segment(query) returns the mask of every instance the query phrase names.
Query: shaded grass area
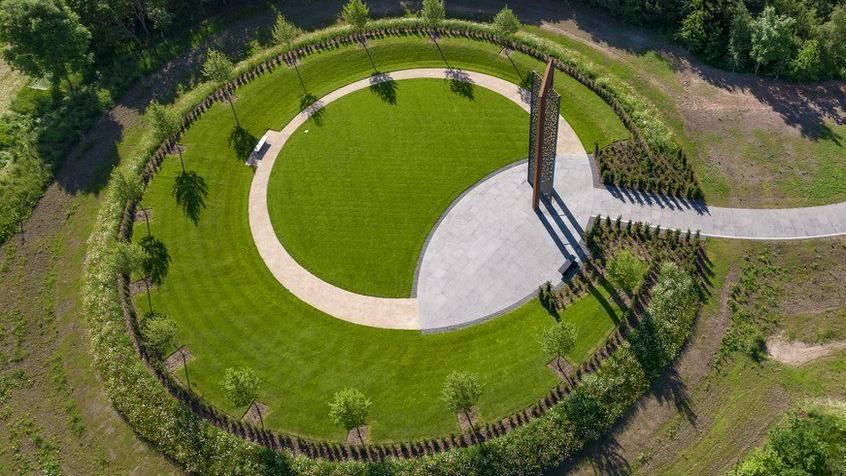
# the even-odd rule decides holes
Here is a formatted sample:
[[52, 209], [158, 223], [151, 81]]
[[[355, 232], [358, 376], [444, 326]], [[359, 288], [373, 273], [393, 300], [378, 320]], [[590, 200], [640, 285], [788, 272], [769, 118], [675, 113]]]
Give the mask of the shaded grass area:
[[[181, 171], [178, 158], [169, 159], [150, 185], [142, 205], [153, 209], [152, 232], [165, 243], [173, 260], [167, 280], [152, 296], [155, 309], [172, 315], [180, 329], [179, 345], [186, 344], [195, 358], [188, 364], [192, 384], [203, 396], [235, 416], [244, 411], [226, 404], [219, 384], [226, 367], [251, 366], [263, 381], [258, 397], [271, 408], [264, 422], [271, 427], [310, 435], [341, 439], [346, 432], [330, 423], [327, 404], [333, 393], [347, 386], [357, 387], [373, 400], [370, 435], [377, 440], [400, 440], [458, 431], [457, 422], [439, 399], [441, 384], [452, 369], [476, 372], [486, 387], [479, 404], [483, 420], [497, 419], [540, 399], [557, 381], [545, 364], [551, 358], [541, 352], [539, 339], [544, 329], [555, 321], [534, 301], [494, 321], [457, 332], [424, 336], [416, 332], [388, 331], [353, 325], [330, 317], [310, 308], [279, 286], [256, 252], [247, 221], [247, 196], [252, 173], [228, 142], [235, 123], [227, 104], [217, 104], [184, 136], [186, 167], [203, 178], [209, 193], [195, 223], [176, 203], [171, 191], [176, 175]], [[245, 130], [256, 138], [272, 127], [279, 128], [298, 112], [302, 90], [293, 69], [280, 69], [238, 90], [236, 107]], [[310, 94], [316, 97], [373, 73], [366, 53], [353, 47], [305, 59], [299, 67]], [[435, 47], [418, 38], [373, 41], [369, 49], [379, 69], [444, 65]], [[451, 64], [513, 79], [517, 76], [513, 64], [488, 45], [462, 40], [443, 40], [440, 45]], [[569, 357], [577, 364], [615, 325], [596, 297], [588, 296], [562, 313], [563, 319], [574, 319], [584, 338]], [[588, 113], [575, 112], [571, 123], [583, 139], [611, 141], [600, 121], [604, 116], [613, 131], [619, 124], [595, 108]], [[147, 308], [146, 299], [140, 295], [137, 301], [141, 313]], [[403, 89], [397, 89], [398, 102], [403, 101]], [[138, 226], [136, 239], [146, 233]], [[582, 96], [588, 103], [599, 98]]]
[[473, 100], [452, 92], [448, 81], [436, 79], [393, 81], [392, 103], [384, 101], [384, 95], [363, 89], [327, 106], [320, 124], [306, 123], [289, 139], [272, 172], [268, 193], [270, 215], [280, 240], [299, 263], [323, 279], [350, 291], [376, 296], [407, 297], [411, 292], [414, 271], [425, 239], [439, 217], [460, 193], [493, 171], [525, 156], [528, 114], [511, 101], [482, 87], [473, 87]]

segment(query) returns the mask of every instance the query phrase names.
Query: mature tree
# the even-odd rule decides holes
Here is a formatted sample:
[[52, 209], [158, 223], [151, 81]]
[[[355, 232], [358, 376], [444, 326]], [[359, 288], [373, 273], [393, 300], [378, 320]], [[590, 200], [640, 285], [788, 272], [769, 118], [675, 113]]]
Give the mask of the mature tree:
[[[240, 407], [251, 404], [257, 397], [260, 380], [251, 368], [246, 367], [242, 368], [226, 368], [222, 385], [226, 398], [234, 407]], [[263, 428], [263, 417], [259, 408], [256, 404], [256, 408]]]
[[66, 79], [69, 88], [74, 89], [69, 74], [80, 69], [90, 61], [88, 50], [91, 37], [90, 32], [81, 24], [78, 16], [61, 0], [5, 0], [0, 3], [0, 42], [6, 45], [3, 54], [6, 61], [26, 74], [37, 77], [50, 73], [55, 80]]
[[472, 429], [472, 420], [470, 415], [470, 411], [477, 401], [480, 396], [482, 391], [482, 387], [477, 376], [468, 372], [454, 371], [446, 377], [442, 391], [441, 398], [450, 410], [455, 413], [463, 413]]
[[145, 117], [153, 127], [156, 134], [157, 140], [162, 141], [171, 138], [179, 132], [181, 126], [179, 117], [174, 110], [161, 104], [154, 100], [149, 103]]
[[364, 441], [360, 431], [360, 427], [365, 424], [372, 403], [366, 396], [356, 389], [350, 388], [346, 388], [336, 393], [329, 405], [330, 410], [329, 415], [335, 423], [343, 427], [348, 431], [355, 429], [361, 442]]
[[175, 346], [177, 331], [176, 323], [167, 315], [152, 312], [148, 312], [145, 317], [142, 326], [142, 335], [147, 351], [159, 359], [163, 358], [169, 350]]
[[641, 278], [644, 266], [643, 262], [635, 255], [631, 252], [627, 250], [622, 250], [608, 260], [606, 268], [608, 276], [612, 283], [625, 291], [630, 294], [634, 290]]
[[445, 18], [445, 7], [444, 0], [423, 0], [420, 15], [428, 27], [434, 30], [438, 28]]
[[[209, 80], [219, 85], [225, 84], [231, 77], [234, 66], [232, 62], [221, 52], [217, 50], [210, 49], [207, 54], [206, 60], [203, 66], [203, 75]], [[224, 92], [226, 98], [229, 103], [236, 121], [237, 126], [240, 128], [240, 123], [236, 112], [234, 106], [231, 93], [227, 87]]]
[[761, 14], [752, 24], [752, 42], [750, 55], [756, 65], [756, 73], [760, 67], [771, 68], [777, 75], [791, 59], [796, 40], [793, 31], [795, 20], [788, 16], [778, 14], [773, 6], [767, 6]]
[[578, 333], [574, 325], [570, 321], [561, 320], [544, 331], [541, 344], [544, 352], [556, 356], [556, 365], [563, 374], [563, 370], [560, 365], [560, 361], [562, 357], [571, 351], [576, 342]]
[[751, 40], [751, 26], [753, 19], [743, 0], [737, 0], [731, 25], [729, 40], [729, 53], [731, 64], [735, 69], [742, 70], [747, 68], [750, 60]]
[[521, 27], [521, 23], [519, 19], [509, 7], [506, 6], [497, 13], [493, 20], [492, 25], [496, 34], [502, 38], [507, 39], [511, 39]]

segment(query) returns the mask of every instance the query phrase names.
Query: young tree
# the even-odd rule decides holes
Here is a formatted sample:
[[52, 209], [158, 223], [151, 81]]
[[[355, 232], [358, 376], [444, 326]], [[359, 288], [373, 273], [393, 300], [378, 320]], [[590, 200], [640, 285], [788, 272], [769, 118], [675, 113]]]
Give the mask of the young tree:
[[482, 387], [476, 375], [466, 372], [454, 371], [448, 375], [443, 387], [441, 396], [443, 401], [452, 412], [456, 413], [460, 412], [464, 414], [472, 429], [473, 427], [470, 411], [477, 401], [480, 396], [482, 391]]
[[343, 427], [348, 431], [355, 429], [361, 442], [364, 441], [360, 431], [360, 427], [365, 424], [372, 403], [366, 396], [356, 389], [350, 388], [346, 388], [336, 393], [329, 405], [330, 410], [329, 415], [335, 423]]
[[750, 55], [756, 65], [756, 74], [761, 66], [771, 68], [778, 75], [791, 58], [796, 41], [793, 31], [795, 20], [788, 16], [778, 14], [773, 6], [767, 6], [757, 19], [752, 22], [751, 41], [751, 50]]
[[80, 69], [90, 62], [88, 49], [92, 34], [81, 24], [78, 16], [61, 0], [5, 0], [0, 3], [0, 44], [5, 44], [3, 55], [6, 61], [24, 73], [36, 77], [49, 73], [56, 80], [64, 79], [72, 91], [73, 87], [69, 74]]
[[[205, 78], [217, 84], [222, 85], [226, 83], [231, 77], [234, 67], [232, 62], [222, 53], [211, 48], [207, 53], [207, 57], [202, 69]], [[230, 91], [226, 88], [225, 95], [229, 103], [236, 121], [237, 127], [241, 127], [237, 114], [235, 110]]]
[[641, 278], [644, 266], [644, 263], [635, 255], [628, 250], [624, 250], [619, 252], [608, 261], [606, 268], [608, 276], [612, 283], [629, 293], [633, 291]]
[[[354, 30], [359, 33], [363, 33], [369, 20], [369, 10], [366, 4], [361, 0], [349, 0], [343, 7], [341, 15], [342, 19], [353, 26]], [[376, 68], [367, 46], [366, 38], [362, 38], [362, 44], [375, 71]]]
[[180, 126], [179, 116], [172, 109], [165, 106], [154, 100], [149, 103], [145, 117], [155, 130], [157, 140], [162, 141], [172, 137], [179, 132]]
[[751, 38], [751, 26], [753, 19], [746, 6], [744, 0], [737, 0], [731, 25], [729, 41], [729, 54], [731, 62], [734, 68], [739, 70], [743, 70], [747, 68], [750, 60]]
[[497, 13], [493, 20], [492, 25], [494, 30], [497, 35], [504, 39], [511, 39], [517, 32], [521, 26], [521, 22], [511, 9], [506, 6]]
[[[272, 31], [272, 36], [275, 43], [285, 46], [288, 50], [292, 48], [294, 40], [301, 32], [299, 28], [280, 14], [276, 17], [276, 22]], [[299, 71], [296, 59], [295, 58], [293, 65], [298, 76], [303, 91], [307, 93], [302, 77]]]
[[423, 19], [426, 25], [433, 30], [436, 30], [441, 24], [445, 18], [445, 7], [444, 0], [423, 0], [420, 15]]
[[[227, 368], [225, 372], [222, 384], [226, 398], [234, 407], [241, 407], [253, 403], [257, 397], [260, 380], [251, 368], [243, 367], [245, 368]], [[257, 404], [256, 407], [262, 427], [263, 427], [263, 417], [260, 409]]]
[[366, 4], [361, 0], [349, 0], [344, 6], [341, 13], [342, 19], [353, 26], [356, 31], [363, 32], [369, 20], [369, 10]]
[[168, 350], [174, 347], [177, 334], [177, 328], [175, 322], [167, 315], [151, 312], [145, 315], [141, 330], [146, 349], [154, 356], [159, 359], [163, 358]]
[[560, 365], [561, 358], [571, 351], [577, 339], [578, 334], [574, 325], [568, 321], [561, 320], [544, 331], [541, 344], [544, 352], [556, 356], [556, 365], [563, 375], [563, 370]]

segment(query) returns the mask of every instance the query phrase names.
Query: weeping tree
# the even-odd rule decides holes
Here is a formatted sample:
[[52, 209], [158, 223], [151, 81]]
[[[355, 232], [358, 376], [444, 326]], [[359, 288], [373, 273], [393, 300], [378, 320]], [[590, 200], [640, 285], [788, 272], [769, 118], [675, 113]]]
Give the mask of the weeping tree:
[[472, 430], [475, 432], [470, 413], [471, 409], [476, 403], [482, 392], [482, 387], [477, 376], [468, 372], [454, 371], [446, 378], [442, 391], [441, 398], [450, 410], [455, 413], [463, 413]]
[[[206, 60], [202, 69], [204, 77], [209, 80], [219, 85], [225, 84], [231, 77], [234, 67], [233, 63], [221, 52], [217, 50], [210, 49], [207, 54]], [[224, 94], [230, 106], [238, 127], [241, 127], [237, 114], [235, 110], [230, 89], [225, 87]]]
[[[344, 21], [353, 26], [356, 33], [363, 34], [369, 21], [369, 10], [366, 4], [363, 0], [349, 0], [342, 9], [341, 16]], [[375, 71], [376, 67], [368, 48], [367, 44], [366, 37], [362, 37], [362, 44]]]
[[345, 428], [348, 432], [355, 429], [360, 442], [364, 444], [364, 440], [360, 430], [361, 425], [365, 425], [372, 403], [364, 394], [357, 390], [352, 388], [346, 388], [336, 393], [329, 405], [330, 410], [329, 415], [335, 423]]
[[[272, 37], [274, 42], [279, 45], [285, 46], [288, 50], [292, 49], [294, 41], [301, 31], [298, 27], [283, 16], [284, 15], [279, 14], [276, 19], [272, 32]], [[301, 75], [299, 71], [296, 58], [295, 57], [293, 64], [302, 88], [304, 92], [307, 92]]]
[[[156, 137], [159, 142], [169, 139], [177, 135], [181, 128], [181, 121], [179, 115], [171, 108], [165, 106], [154, 100], [148, 105], [145, 117], [154, 130]], [[179, 154], [182, 171], [185, 172], [185, 168], [181, 150], [179, 148]]]
[[[227, 368], [225, 372], [222, 384], [226, 398], [234, 407], [241, 407], [252, 404], [256, 400], [260, 383], [260, 380], [252, 369], [247, 366], [242, 368]], [[264, 428], [263, 419], [260, 407], [255, 405], [256, 410], [263, 428]]]

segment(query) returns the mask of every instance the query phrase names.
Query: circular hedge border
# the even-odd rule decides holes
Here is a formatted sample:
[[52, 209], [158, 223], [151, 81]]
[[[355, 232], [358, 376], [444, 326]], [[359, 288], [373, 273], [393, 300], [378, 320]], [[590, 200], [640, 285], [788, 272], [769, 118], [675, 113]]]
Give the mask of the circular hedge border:
[[[426, 474], [433, 472], [460, 473], [490, 469], [499, 473], [540, 471], [579, 451], [587, 441], [599, 437], [646, 388], [653, 376], [631, 369], [631, 348], [619, 329], [579, 372], [582, 384], [572, 390], [565, 383], [552, 390], [546, 398], [524, 411], [480, 429], [476, 435], [452, 436], [406, 443], [350, 446], [257, 429], [225, 415], [185, 388], [157, 362], [150, 360], [138, 340], [138, 324], [128, 291], [128, 276], [122, 269], [122, 251], [131, 235], [134, 212], [144, 187], [176, 143], [177, 137], [228, 91], [299, 57], [373, 38], [403, 35], [427, 36], [433, 30], [417, 18], [373, 20], [364, 31], [354, 31], [350, 26], [338, 26], [302, 36], [290, 50], [270, 49], [236, 66], [237, 78], [221, 86], [202, 84], [180, 99], [177, 108], [184, 118], [180, 133], [157, 144], [150, 135], [144, 139], [147, 152], [134, 157], [113, 173], [110, 187], [89, 242], [85, 266], [85, 312], [91, 328], [93, 353], [108, 396], [138, 434], [189, 471], [235, 474], [274, 473], [314, 473], [329, 469], [351, 474], [377, 469]], [[668, 127], [659, 120], [654, 107], [625, 84], [608, 75], [578, 53], [530, 34], [520, 33], [510, 38], [499, 38], [489, 25], [448, 19], [438, 29], [438, 33], [495, 43], [548, 62], [591, 89], [611, 106], [639, 144], [651, 152], [679, 153]], [[587, 429], [568, 419], [566, 409], [584, 398], [613, 409]]]

